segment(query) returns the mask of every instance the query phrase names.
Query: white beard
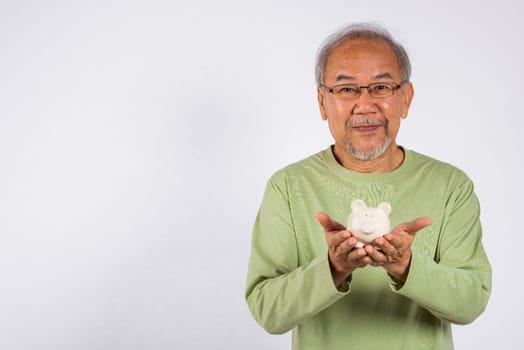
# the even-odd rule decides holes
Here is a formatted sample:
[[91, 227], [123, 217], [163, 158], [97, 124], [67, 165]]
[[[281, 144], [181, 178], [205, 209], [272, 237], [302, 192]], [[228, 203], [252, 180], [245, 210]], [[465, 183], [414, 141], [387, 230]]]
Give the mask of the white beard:
[[382, 145], [374, 149], [362, 151], [356, 148], [349, 137], [349, 130], [352, 126], [361, 125], [373, 125], [377, 124], [371, 120], [365, 119], [358, 119], [360, 120], [346, 121], [346, 133], [344, 138], [344, 142], [346, 149], [354, 158], [365, 161], [373, 160], [379, 157], [386, 151], [389, 146], [391, 141], [387, 126], [389, 125], [386, 119], [383, 126], [385, 129], [386, 137]]

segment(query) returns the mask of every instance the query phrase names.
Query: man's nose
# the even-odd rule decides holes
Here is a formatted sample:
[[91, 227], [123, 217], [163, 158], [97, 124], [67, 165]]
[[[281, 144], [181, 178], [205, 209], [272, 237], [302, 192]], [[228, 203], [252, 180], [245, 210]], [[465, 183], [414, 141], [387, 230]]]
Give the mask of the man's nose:
[[355, 101], [355, 104], [353, 110], [356, 113], [366, 113], [373, 112], [377, 110], [376, 99], [370, 95], [368, 89], [364, 88], [361, 91], [361, 93]]

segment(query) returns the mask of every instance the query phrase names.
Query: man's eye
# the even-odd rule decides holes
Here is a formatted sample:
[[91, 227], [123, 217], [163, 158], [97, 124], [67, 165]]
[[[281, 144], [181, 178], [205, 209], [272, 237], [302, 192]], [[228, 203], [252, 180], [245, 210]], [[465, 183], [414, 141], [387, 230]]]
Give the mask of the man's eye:
[[377, 85], [376, 85], [372, 88], [377, 91], [385, 90], [389, 90], [392, 88], [388, 85], [381, 84]]
[[358, 94], [358, 88], [350, 86], [340, 86], [342, 87], [338, 87], [336, 90], [337, 93], [348, 94]]

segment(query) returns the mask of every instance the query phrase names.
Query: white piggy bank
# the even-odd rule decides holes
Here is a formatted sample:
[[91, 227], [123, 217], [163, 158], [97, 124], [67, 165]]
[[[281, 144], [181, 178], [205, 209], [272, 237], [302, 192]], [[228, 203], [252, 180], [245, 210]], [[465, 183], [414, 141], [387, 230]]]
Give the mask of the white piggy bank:
[[358, 199], [351, 202], [351, 207], [352, 211], [348, 218], [347, 226], [347, 230], [351, 232], [359, 241], [356, 247], [361, 247], [379, 237], [390, 232], [390, 224], [389, 215], [391, 211], [391, 205], [386, 202], [381, 203], [377, 208], [368, 207], [363, 200]]

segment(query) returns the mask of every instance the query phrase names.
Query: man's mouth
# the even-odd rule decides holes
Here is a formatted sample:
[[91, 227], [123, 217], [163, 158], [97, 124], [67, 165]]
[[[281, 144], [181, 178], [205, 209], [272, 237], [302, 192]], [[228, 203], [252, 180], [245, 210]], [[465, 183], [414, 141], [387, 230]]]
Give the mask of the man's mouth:
[[387, 123], [387, 120], [379, 118], [380, 119], [362, 118], [354, 118], [356, 119], [351, 119], [346, 122], [346, 126], [348, 129], [352, 129], [358, 132], [363, 133], [370, 133], [374, 132], [388, 124]]
[[381, 124], [371, 124], [373, 125], [368, 124], [366, 125], [362, 125], [352, 126], [352, 128], [360, 132], [371, 132], [375, 131], [381, 127], [383, 125]]

